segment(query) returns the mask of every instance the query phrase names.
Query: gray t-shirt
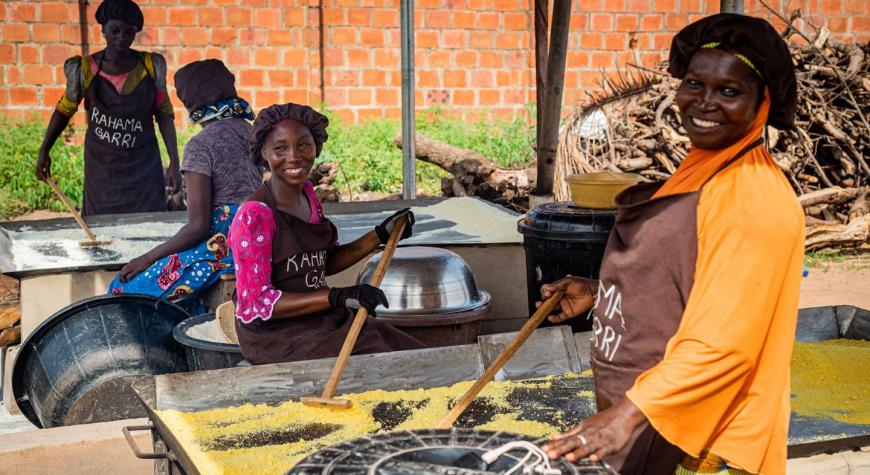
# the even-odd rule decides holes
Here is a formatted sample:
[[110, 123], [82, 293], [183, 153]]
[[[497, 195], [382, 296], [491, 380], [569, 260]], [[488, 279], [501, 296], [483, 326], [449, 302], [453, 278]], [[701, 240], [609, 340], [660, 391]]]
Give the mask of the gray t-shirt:
[[249, 158], [249, 139], [252, 126], [242, 118], [220, 120], [207, 124], [201, 132], [192, 138], [185, 146], [183, 164], [181, 168], [183, 172], [195, 172], [211, 177], [212, 183], [212, 205], [239, 204], [262, 185], [262, 171]]

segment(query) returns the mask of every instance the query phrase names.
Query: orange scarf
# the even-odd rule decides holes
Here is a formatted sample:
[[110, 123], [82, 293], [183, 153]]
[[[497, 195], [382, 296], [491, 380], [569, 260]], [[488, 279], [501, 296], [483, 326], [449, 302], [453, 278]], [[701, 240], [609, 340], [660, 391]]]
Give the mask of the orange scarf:
[[[693, 146], [674, 174], [663, 185], [655, 194], [654, 198], [674, 194], [698, 191], [716, 172], [723, 165], [749, 144], [761, 138], [767, 121], [771, 102], [769, 94], [765, 88], [765, 96], [753, 123], [745, 135], [733, 144], [725, 148], [716, 150], [705, 150]], [[755, 155], [769, 156], [767, 149], [763, 146], [754, 148], [745, 155], [747, 157]]]

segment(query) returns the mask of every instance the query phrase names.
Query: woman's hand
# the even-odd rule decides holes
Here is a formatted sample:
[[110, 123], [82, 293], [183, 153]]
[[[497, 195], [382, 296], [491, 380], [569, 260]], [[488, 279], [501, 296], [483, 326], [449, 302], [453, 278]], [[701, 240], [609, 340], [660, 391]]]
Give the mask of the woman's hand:
[[52, 161], [48, 151], [41, 150], [38, 156], [36, 167], [36, 176], [39, 180], [44, 181], [51, 176], [51, 163]]
[[181, 188], [182, 182], [182, 177], [180, 172], [180, 168], [178, 163], [170, 163], [166, 170], [165, 175], [165, 185], [170, 195], [178, 192]]
[[[558, 323], [578, 316], [588, 311], [593, 306], [598, 284], [596, 280], [578, 277], [568, 276], [550, 284], [546, 284], [541, 287], [541, 294], [544, 299], [548, 298], [556, 292], [561, 291], [565, 292], [564, 297], [559, 302], [558, 313], [554, 313], [548, 317], [549, 322]], [[536, 308], [541, 306], [543, 302], [540, 301], [536, 302]]]
[[390, 308], [386, 297], [382, 290], [367, 284], [363, 284], [349, 287], [337, 288], [330, 288], [328, 296], [330, 305], [334, 307], [358, 308], [362, 307], [366, 309], [370, 315], [375, 316], [375, 310], [377, 306], [382, 305], [387, 308]]
[[120, 279], [121, 283], [126, 283], [134, 278], [153, 264], [157, 260], [150, 258], [146, 253], [128, 262], [120, 271]]
[[628, 398], [624, 398], [619, 404], [590, 417], [568, 432], [554, 436], [549, 443], [545, 444], [542, 448], [552, 460], [564, 455], [569, 462], [575, 462], [587, 457], [594, 462], [602, 460], [605, 456], [616, 453], [627, 444], [636, 428], [647, 419], [644, 415]]
[[412, 230], [415, 219], [413, 212], [410, 211], [410, 208], [406, 208], [395, 213], [386, 219], [379, 225], [375, 227], [375, 230], [381, 243], [382, 244], [386, 244], [393, 229], [394, 228], [399, 217], [406, 214], [408, 218], [399, 240], [404, 239], [412, 236], [413, 232]]

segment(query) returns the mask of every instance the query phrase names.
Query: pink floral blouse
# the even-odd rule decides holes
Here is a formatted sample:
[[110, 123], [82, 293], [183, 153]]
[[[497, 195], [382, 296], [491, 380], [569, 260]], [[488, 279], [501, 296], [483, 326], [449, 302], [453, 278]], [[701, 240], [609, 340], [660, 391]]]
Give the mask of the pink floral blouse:
[[[233, 255], [235, 266], [237, 300], [236, 305], [236, 317], [246, 324], [257, 318], [265, 321], [270, 319], [275, 304], [282, 295], [281, 291], [273, 287], [271, 280], [272, 243], [276, 232], [276, 227], [274, 213], [267, 204], [257, 201], [246, 201], [241, 204], [229, 229], [229, 244]], [[308, 198], [311, 211], [308, 222], [312, 224], [320, 224], [323, 212], [322, 205], [316, 197], [313, 187], [307, 180], [303, 188]]]

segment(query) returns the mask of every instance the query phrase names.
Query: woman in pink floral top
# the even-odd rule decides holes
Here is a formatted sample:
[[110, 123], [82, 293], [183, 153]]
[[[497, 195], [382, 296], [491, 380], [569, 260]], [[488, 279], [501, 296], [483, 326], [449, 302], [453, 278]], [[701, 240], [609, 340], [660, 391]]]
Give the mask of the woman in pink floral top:
[[[385, 242], [398, 217], [404, 213], [409, 213], [409, 222], [402, 237], [407, 239], [412, 233], [413, 216], [407, 209], [392, 215], [370, 232], [346, 246], [337, 243], [337, 229], [326, 217], [310, 183], [306, 179], [327, 138], [328, 119], [307, 106], [285, 104], [272, 106], [260, 112], [254, 123], [251, 142], [251, 156], [254, 161], [266, 161], [272, 172], [271, 179], [241, 205], [230, 228], [230, 243], [236, 267], [236, 327], [242, 355], [253, 364], [261, 364], [332, 357], [338, 354], [352, 322], [352, 310], [364, 306], [372, 316], [378, 305], [390, 306], [383, 292], [369, 285], [329, 288], [325, 277], [340, 272], [364, 258]], [[422, 343], [388, 324], [368, 317], [352, 353], [359, 354], [422, 348]]]

